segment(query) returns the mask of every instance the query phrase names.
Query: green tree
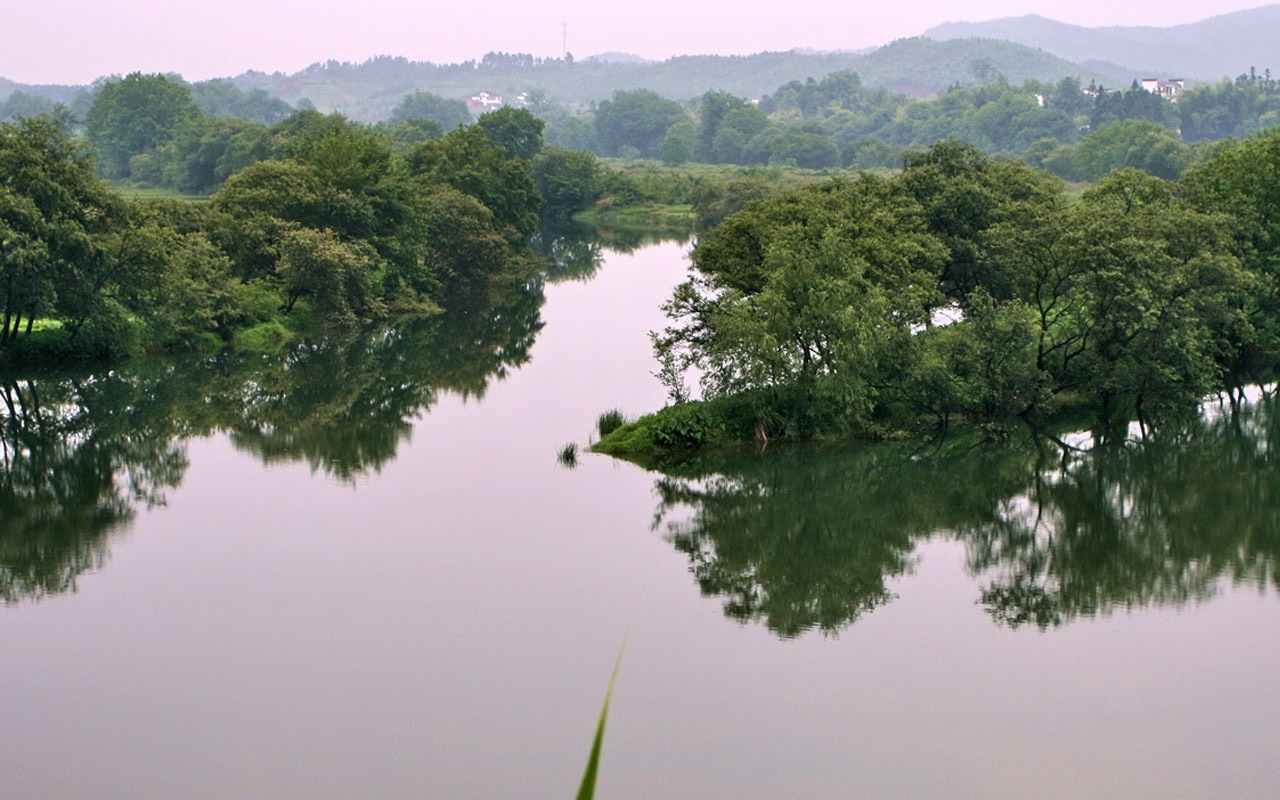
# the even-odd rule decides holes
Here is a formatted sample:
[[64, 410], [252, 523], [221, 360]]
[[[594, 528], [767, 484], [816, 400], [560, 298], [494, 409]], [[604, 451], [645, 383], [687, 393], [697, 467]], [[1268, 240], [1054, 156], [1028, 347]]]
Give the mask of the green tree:
[[1132, 403], [1140, 413], [1160, 414], [1191, 408], [1206, 394], [1222, 387], [1223, 368], [1233, 360], [1239, 339], [1250, 336], [1243, 308], [1252, 281], [1228, 247], [1229, 219], [1197, 211], [1175, 195], [1171, 185], [1134, 170], [1118, 171], [1091, 190], [1074, 206], [997, 227], [990, 233], [993, 261], [1012, 276], [1016, 294], [1033, 310], [1037, 321], [1037, 364], [1046, 374], [1054, 391], [1084, 390], [1110, 409]]
[[1176, 106], [1155, 93], [1149, 92], [1142, 88], [1135, 79], [1129, 88], [1121, 92], [1099, 92], [1089, 120], [1090, 127], [1095, 130], [1113, 123], [1134, 120], [1143, 120], [1154, 123], [1171, 130], [1177, 126], [1178, 114]]
[[695, 276], [678, 288], [665, 308], [674, 323], [655, 343], [660, 352], [700, 371], [706, 397], [723, 397], [745, 392], [763, 392], [761, 417], [778, 416], [777, 424], [794, 436], [866, 419], [874, 406], [878, 364], [892, 342], [928, 318], [926, 310], [936, 302], [936, 277], [944, 250], [925, 229], [916, 203], [892, 183], [865, 176], [852, 183], [837, 182], [787, 191], [748, 207], [702, 237], [694, 253]]
[[842, 161], [848, 166], [864, 169], [892, 168], [901, 164], [901, 153], [879, 138], [867, 136], [863, 137], [848, 145], [842, 153]]
[[817, 123], [808, 123], [798, 128], [786, 130], [773, 140], [770, 160], [772, 164], [792, 164], [798, 167], [808, 169], [820, 169], [838, 166], [840, 162], [840, 153], [834, 142]]
[[506, 107], [480, 115], [477, 125], [489, 141], [503, 148], [509, 158], [520, 158], [531, 161], [543, 148], [543, 130], [546, 124], [527, 110], [510, 107]]
[[199, 116], [191, 118], [179, 126], [171, 142], [151, 152], [135, 156], [130, 161], [130, 170], [133, 178], [191, 194], [211, 194], [233, 173], [268, 157], [270, 145], [268, 131], [262, 124], [245, 119], [230, 117]]
[[51, 273], [47, 268], [49, 257], [49, 243], [45, 238], [47, 227], [39, 209], [30, 197], [17, 193], [7, 186], [0, 189], [0, 287], [4, 304], [4, 320], [0, 332], [0, 345], [6, 344], [18, 335], [24, 313], [30, 326], [38, 314], [50, 306], [54, 292]]
[[667, 131], [663, 139], [660, 153], [663, 163], [669, 166], [676, 166], [686, 163], [693, 157], [695, 129], [691, 122], [686, 121], [674, 123]]
[[[231, 177], [212, 199], [214, 208], [242, 221], [254, 217], [275, 219], [318, 229], [335, 226], [335, 218], [343, 221], [342, 230], [347, 233], [352, 219], [362, 220], [362, 209], [338, 207], [344, 199], [327, 186], [313, 166], [295, 161], [271, 161], [257, 163]], [[245, 273], [244, 278], [254, 277]]]
[[441, 284], [446, 297], [472, 293], [486, 287], [491, 280], [509, 272], [516, 259], [516, 254], [496, 223], [492, 212], [475, 198], [449, 187], [439, 187], [432, 190], [427, 199], [428, 214], [424, 220], [427, 264]]
[[1217, 147], [1205, 161], [1189, 172], [1181, 183], [1181, 190], [1195, 208], [1204, 213], [1225, 213], [1232, 219], [1232, 250], [1252, 276], [1253, 286], [1245, 309], [1253, 335], [1237, 344], [1237, 356], [1228, 371], [1232, 385], [1263, 381], [1280, 366], [1280, 133], [1266, 132], [1239, 142], [1227, 142]]
[[548, 143], [569, 150], [584, 150], [599, 154], [602, 152], [597, 138], [594, 112], [588, 112], [567, 118], [554, 124], [550, 124], [547, 129], [546, 138]]
[[[911, 402], [950, 412], [961, 412], [972, 420], [999, 421], [1039, 408], [1049, 397], [1049, 378], [1037, 362], [1037, 341], [1040, 331], [1034, 311], [1019, 300], [998, 303], [982, 290], [978, 290], [968, 305], [964, 319], [943, 327], [931, 327], [921, 334], [923, 347], [935, 349], [947, 377], [941, 384], [942, 396], [933, 395], [940, 384], [911, 386], [910, 390], [920, 393]], [[945, 413], [940, 420], [945, 427], [947, 420]]]
[[0, 122], [12, 121], [21, 118], [27, 118], [46, 115], [56, 115], [60, 104], [47, 98], [17, 90], [8, 95], [0, 104]]
[[708, 163], [717, 163], [721, 161], [714, 146], [716, 137], [726, 116], [734, 111], [750, 107], [747, 101], [723, 91], [709, 91], [700, 98], [698, 106], [698, 116], [697, 139], [692, 157], [701, 162]]
[[446, 131], [451, 131], [458, 127], [470, 124], [472, 120], [470, 112], [463, 100], [445, 98], [427, 91], [416, 91], [405, 96], [391, 113], [390, 121], [393, 125], [413, 119], [421, 119], [430, 121], [439, 125]]
[[379, 123], [378, 127], [382, 130], [397, 152], [403, 152], [422, 142], [440, 138], [444, 135], [444, 129], [437, 123], [423, 119], [410, 119], [393, 125], [387, 122]]
[[941, 288], [953, 300], [963, 303], [971, 291], [980, 286], [997, 299], [1009, 299], [1011, 295], [1006, 281], [983, 257], [984, 232], [1005, 219], [1015, 219], [1039, 209], [1056, 207], [1060, 200], [1061, 184], [1051, 176], [1018, 162], [996, 162], [973, 145], [944, 140], [923, 152], [908, 155], [901, 181], [925, 210], [930, 230], [946, 244], [951, 254], [941, 278]]
[[1098, 181], [1114, 170], [1129, 168], [1140, 169], [1154, 176], [1168, 180], [1176, 179], [1188, 163], [1190, 156], [1189, 150], [1172, 131], [1156, 123], [1142, 119], [1131, 119], [1105, 125], [1090, 132], [1075, 147], [1073, 157], [1076, 175], [1082, 180]]
[[299, 299], [307, 296], [322, 314], [336, 323], [346, 324], [370, 317], [375, 304], [372, 254], [367, 247], [342, 241], [330, 231], [298, 227], [285, 232], [280, 241], [280, 261], [279, 270], [286, 292], [286, 309], [290, 311]]
[[286, 157], [310, 165], [325, 183], [339, 190], [357, 195], [367, 194], [390, 174], [394, 154], [388, 141], [375, 130], [351, 121], [341, 114], [320, 115], [316, 112], [299, 112], [275, 129], [276, 147]]
[[193, 98], [203, 115], [245, 119], [269, 126], [281, 122], [295, 111], [285, 100], [272, 96], [262, 89], [242, 90], [228, 79], [215, 79], [192, 84], [191, 89]]
[[95, 176], [91, 155], [57, 123], [47, 118], [34, 118], [14, 124], [0, 124], [0, 298], [4, 303], [4, 317], [0, 335], [0, 345], [17, 337], [21, 321], [25, 318], [28, 331], [37, 315], [60, 316], [71, 321], [74, 336], [86, 322], [103, 309], [107, 291], [112, 288], [110, 263], [104, 258], [105, 238], [120, 221], [124, 203]]
[[149, 338], [163, 348], [190, 348], [204, 335], [213, 332], [230, 339], [234, 325], [243, 319], [243, 286], [235, 278], [230, 260], [200, 231], [183, 232], [173, 225], [164, 203], [134, 207], [128, 227], [118, 240], [113, 258], [129, 264], [131, 279], [118, 286], [115, 292], [125, 306], [147, 326]]
[[778, 190], [777, 186], [760, 178], [742, 177], [728, 180], [707, 180], [699, 183], [693, 191], [690, 199], [694, 207], [697, 231], [707, 231], [718, 225], [731, 215], [746, 208], [751, 203], [766, 198]]
[[604, 187], [602, 169], [597, 159], [590, 152], [567, 150], [556, 147], [546, 147], [534, 160], [531, 166], [530, 175], [542, 199], [541, 213], [544, 217], [566, 219], [578, 212], [589, 208], [600, 196]]
[[748, 144], [753, 138], [770, 128], [772, 124], [767, 116], [755, 106], [748, 105], [730, 110], [725, 114], [711, 143], [710, 156], [708, 160], [712, 163], [723, 163], [742, 164], [747, 163], [744, 154]]
[[680, 105], [646, 89], [615, 92], [613, 99], [601, 102], [595, 113], [596, 137], [603, 154], [614, 156], [622, 154], [626, 148], [631, 148], [642, 157], [651, 158], [659, 157], [663, 139], [670, 126], [687, 118]]
[[775, 127], [769, 127], [752, 137], [742, 149], [741, 157], [741, 163], [747, 165], [762, 165], [770, 163], [774, 145], [776, 141], [782, 134], [781, 130]]
[[188, 87], [163, 75], [146, 75], [136, 71], [121, 79], [110, 79], [100, 87], [86, 116], [86, 130], [89, 141], [98, 153], [100, 170], [109, 178], [122, 179], [130, 177], [129, 161], [135, 156], [145, 153], [171, 141], [181, 125], [199, 113]]
[[490, 142], [478, 127], [455, 130], [441, 139], [420, 144], [406, 155], [406, 163], [411, 174], [433, 183], [451, 187], [477, 199], [493, 213], [495, 221], [514, 244], [522, 244], [536, 231], [541, 198], [530, 175], [528, 162], [521, 159], [509, 159], [502, 148]]
[[1085, 93], [1078, 77], [1064, 77], [1054, 87], [1048, 98], [1049, 105], [1060, 110], [1073, 117], [1090, 113], [1095, 100], [1089, 95]]

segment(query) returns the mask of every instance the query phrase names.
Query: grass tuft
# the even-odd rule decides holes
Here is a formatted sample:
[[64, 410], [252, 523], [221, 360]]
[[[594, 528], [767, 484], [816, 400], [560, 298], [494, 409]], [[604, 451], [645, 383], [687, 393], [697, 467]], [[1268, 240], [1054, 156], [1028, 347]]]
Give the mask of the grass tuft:
[[628, 420], [619, 409], [615, 408], [604, 412], [598, 417], [597, 423], [597, 427], [600, 437], [603, 438], [629, 422]]

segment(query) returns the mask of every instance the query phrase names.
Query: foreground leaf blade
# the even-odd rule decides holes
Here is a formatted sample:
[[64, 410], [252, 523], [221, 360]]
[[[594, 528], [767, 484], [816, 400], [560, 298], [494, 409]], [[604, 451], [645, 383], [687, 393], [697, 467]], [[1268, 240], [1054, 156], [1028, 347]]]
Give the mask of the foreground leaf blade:
[[626, 645], [619, 652], [608, 686], [587, 766], [577, 796], [577, 800], [592, 800], [594, 795], [602, 743], [606, 725], [611, 696]]

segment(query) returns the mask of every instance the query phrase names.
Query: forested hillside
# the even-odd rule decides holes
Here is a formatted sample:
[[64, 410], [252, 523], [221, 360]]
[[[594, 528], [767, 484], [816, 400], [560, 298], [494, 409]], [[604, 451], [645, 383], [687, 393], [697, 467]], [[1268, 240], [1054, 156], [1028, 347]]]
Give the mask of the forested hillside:
[[[1001, 74], [1016, 84], [1031, 79], [1048, 82], [1071, 76], [1108, 85], [1126, 84], [1135, 76], [1126, 70], [1084, 68], [1044, 52], [1006, 42], [976, 40], [944, 42], [908, 38], [866, 54], [778, 52], [741, 56], [692, 55], [673, 58], [662, 62], [546, 59], [524, 54], [489, 53], [477, 61], [440, 65], [384, 55], [358, 64], [332, 61], [313, 65], [295, 74], [249, 72], [229, 80], [245, 92], [261, 92], [292, 104], [309, 103], [323, 112], [338, 111], [354, 119], [371, 122], [387, 119], [404, 97], [419, 90], [458, 100], [484, 91], [507, 98], [530, 91], [570, 108], [580, 108], [609, 98], [616, 91], [644, 88], [676, 101], [693, 100], [712, 88], [755, 99], [792, 80], [819, 78], [835, 71], [857, 70], [866, 84], [917, 97], [929, 97], [946, 88], [979, 84]], [[18, 110], [29, 111], [34, 101], [44, 111], [56, 101], [84, 112], [92, 87], [23, 86], [0, 80], [0, 105], [17, 92], [26, 100]], [[0, 106], [0, 118], [7, 116]]]
[[479, 61], [460, 65], [436, 65], [384, 57], [360, 64], [320, 63], [294, 75], [247, 74], [234, 79], [241, 88], [262, 88], [291, 102], [307, 99], [323, 110], [338, 110], [356, 118], [372, 120], [384, 119], [401, 95], [418, 89], [449, 97], [464, 97], [482, 90], [506, 96], [536, 90], [568, 106], [583, 106], [609, 98], [615, 91], [645, 88], [676, 101], [690, 100], [713, 88], [757, 98], [782, 84], [843, 70], [856, 70], [868, 84], [916, 96], [930, 96], [949, 86], [975, 84], [999, 73], [1018, 83], [1031, 78], [1052, 82], [1071, 75], [1110, 84], [1131, 80], [1127, 73], [1086, 69], [1030, 48], [994, 41], [937, 42], [917, 39], [898, 41], [868, 54], [775, 52], [744, 56], [690, 55], [659, 62], [624, 63], [589, 60], [538, 59], [524, 54], [489, 54]]

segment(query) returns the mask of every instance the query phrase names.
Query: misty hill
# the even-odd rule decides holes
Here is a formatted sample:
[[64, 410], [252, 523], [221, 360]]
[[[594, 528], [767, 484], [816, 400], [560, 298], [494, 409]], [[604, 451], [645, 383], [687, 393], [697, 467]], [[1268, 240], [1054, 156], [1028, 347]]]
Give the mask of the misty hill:
[[1217, 16], [1195, 23], [1169, 27], [1154, 26], [1089, 28], [1059, 22], [1034, 15], [976, 23], [946, 23], [926, 31], [925, 37], [940, 41], [978, 37], [1004, 40], [1038, 48], [1068, 60], [1084, 64], [1107, 62], [1126, 65], [1151, 77], [1180, 77], [1211, 81], [1239, 75], [1254, 67], [1261, 71], [1273, 67], [1280, 69], [1280, 5], [1269, 6]]
[[0, 101], [6, 98], [16, 91], [20, 91], [27, 94], [70, 105], [75, 102], [79, 93], [89, 87], [83, 86], [59, 85], [55, 84], [37, 85], [20, 84], [0, 76]]
[[1055, 83], [1065, 77], [1079, 77], [1086, 84], [1092, 80], [1111, 85], [1132, 80], [1131, 71], [1111, 65], [1083, 65], [1073, 63], [1042, 50], [1010, 42], [987, 39], [958, 39], [942, 42], [920, 37], [897, 41], [859, 57], [860, 62], [850, 67], [860, 74], [865, 84], [882, 87], [916, 97], [930, 97], [957, 83], [965, 86], [988, 82], [1001, 74], [1016, 85], [1031, 79]]
[[1003, 75], [1016, 84], [1031, 78], [1055, 82], [1070, 75], [1111, 85], [1130, 83], [1137, 74], [1108, 67], [1083, 67], [1034, 48], [995, 40], [960, 40], [941, 42], [915, 38], [900, 40], [868, 53], [838, 52], [834, 53], [770, 52], [746, 56], [681, 56], [659, 62], [541, 59], [519, 54], [490, 54], [480, 61], [446, 66], [382, 56], [359, 64], [332, 61], [314, 65], [292, 75], [251, 72], [233, 79], [241, 89], [261, 88], [293, 104], [305, 98], [323, 111], [336, 110], [365, 121], [384, 119], [404, 95], [420, 89], [447, 97], [463, 97], [482, 91], [506, 96], [539, 89], [563, 104], [581, 107], [610, 98], [615, 91], [645, 88], [679, 101], [693, 99], [714, 88], [745, 97], [760, 97], [791, 81], [822, 77], [838, 70], [856, 70], [865, 84], [919, 97], [929, 97], [950, 86], [979, 84]]

